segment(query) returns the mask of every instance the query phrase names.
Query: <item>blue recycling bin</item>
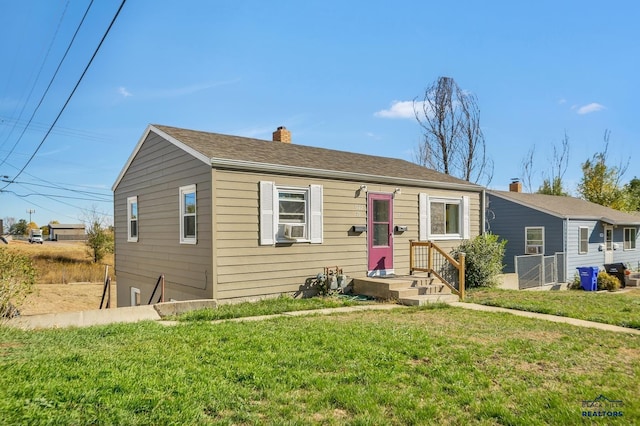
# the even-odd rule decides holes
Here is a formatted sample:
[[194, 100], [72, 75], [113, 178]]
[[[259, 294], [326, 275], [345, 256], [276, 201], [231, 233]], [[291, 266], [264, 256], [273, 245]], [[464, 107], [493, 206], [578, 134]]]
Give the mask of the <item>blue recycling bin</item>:
[[586, 291], [597, 291], [597, 277], [599, 269], [598, 267], [577, 267], [580, 276], [580, 280], [582, 288]]

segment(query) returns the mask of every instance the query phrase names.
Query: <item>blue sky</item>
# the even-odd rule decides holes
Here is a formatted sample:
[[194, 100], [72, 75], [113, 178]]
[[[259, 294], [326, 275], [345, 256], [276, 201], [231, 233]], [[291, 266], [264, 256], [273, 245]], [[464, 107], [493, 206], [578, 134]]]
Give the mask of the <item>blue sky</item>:
[[90, 1], [25, 0], [0, 2], [0, 175], [17, 181], [0, 192], [0, 217], [28, 218], [27, 210], [37, 210], [32, 219], [41, 226], [52, 220], [75, 223], [91, 207], [111, 215], [111, 186], [149, 122], [266, 139], [282, 124], [292, 131], [294, 143], [412, 160], [422, 136], [409, 104], [440, 76], [449, 76], [478, 98], [488, 153], [496, 165], [490, 189], [506, 189], [511, 178], [521, 176], [521, 160], [535, 144], [534, 185], [537, 189], [549, 167], [553, 144], [559, 145], [566, 131], [570, 141], [570, 158], [565, 181], [573, 192], [581, 176], [580, 164], [602, 149], [605, 128], [611, 131], [609, 154], [612, 165], [631, 158], [632, 164], [623, 181], [633, 178], [640, 151], [640, 122], [637, 118], [640, 48], [639, 4], [632, 1], [443, 2], [423, 1], [208, 1], [128, 0], [73, 97], [32, 161], [20, 176], [15, 177], [41, 142], [74, 87], [119, 6], [120, 0], [95, 1], [46, 96], [40, 101]]

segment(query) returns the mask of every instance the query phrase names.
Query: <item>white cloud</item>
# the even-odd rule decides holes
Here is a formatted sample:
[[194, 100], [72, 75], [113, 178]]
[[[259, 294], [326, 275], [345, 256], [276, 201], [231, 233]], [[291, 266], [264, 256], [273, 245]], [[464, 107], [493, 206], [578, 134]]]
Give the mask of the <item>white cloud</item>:
[[370, 138], [376, 140], [381, 140], [381, 136], [376, 134], [372, 132], [366, 132], [365, 135]]
[[606, 108], [602, 105], [598, 103], [591, 103], [586, 105], [585, 105], [578, 108], [577, 111], [578, 114], [582, 115], [586, 114], [603, 110]]
[[561, 105], [566, 103], [567, 101], [566, 99], [562, 98], [558, 100], [558, 104], [560, 104]]
[[124, 97], [129, 97], [133, 95], [124, 87], [119, 87], [118, 89], [118, 93]]
[[389, 109], [381, 110], [374, 113], [374, 116], [381, 118], [414, 118], [415, 116], [413, 105], [414, 105], [413, 101], [393, 101]]
[[173, 88], [167, 88], [153, 91], [150, 95], [150, 97], [157, 98], [171, 98], [189, 95], [214, 88], [226, 85], [235, 84], [241, 80], [238, 78], [229, 80], [203, 83]]

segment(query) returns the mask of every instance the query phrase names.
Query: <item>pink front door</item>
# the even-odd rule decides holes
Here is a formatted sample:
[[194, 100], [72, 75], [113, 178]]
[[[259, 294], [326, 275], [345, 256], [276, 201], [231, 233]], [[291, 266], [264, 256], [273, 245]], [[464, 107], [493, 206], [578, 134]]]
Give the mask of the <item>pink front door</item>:
[[368, 251], [368, 270], [370, 275], [385, 275], [393, 272], [393, 199], [392, 194], [386, 194], [368, 193], [367, 225]]

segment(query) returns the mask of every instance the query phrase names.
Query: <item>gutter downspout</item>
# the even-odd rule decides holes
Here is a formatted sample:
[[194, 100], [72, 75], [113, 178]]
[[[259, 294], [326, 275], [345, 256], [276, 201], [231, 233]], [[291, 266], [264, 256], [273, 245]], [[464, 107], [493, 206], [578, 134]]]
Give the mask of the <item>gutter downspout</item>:
[[[569, 282], [568, 259], [568, 240], [569, 218], [565, 218], [563, 222], [563, 236], [564, 268], [564, 272], [565, 282]], [[557, 262], [557, 256], [556, 259]]]
[[483, 189], [481, 192], [481, 216], [482, 224], [480, 228], [480, 234], [483, 235], [486, 233], [486, 210], [485, 212], [486, 206], [486, 191]]

